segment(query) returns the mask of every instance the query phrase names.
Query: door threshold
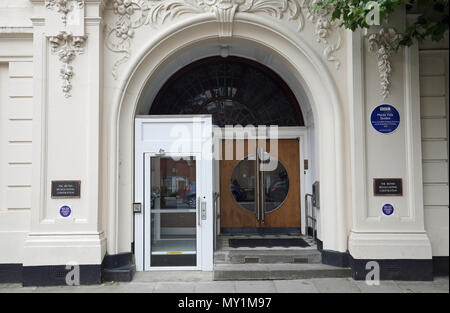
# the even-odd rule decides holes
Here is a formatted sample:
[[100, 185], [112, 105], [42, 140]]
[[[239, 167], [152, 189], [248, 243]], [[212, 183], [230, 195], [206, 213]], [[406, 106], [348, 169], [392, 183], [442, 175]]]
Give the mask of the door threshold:
[[[317, 251], [317, 244], [313, 238], [302, 235], [254, 235], [249, 234], [245, 235], [219, 235], [217, 238], [217, 245], [216, 252], [225, 251], [288, 251], [293, 250], [302, 251]], [[275, 239], [275, 240], [280, 239], [295, 239], [297, 238], [304, 240], [310, 246], [306, 247], [301, 247], [297, 246], [285, 247], [280, 246], [266, 247], [259, 246], [253, 247], [237, 247], [235, 248], [230, 246], [230, 240], [237, 239], [264, 239], [268, 240]]]
[[271, 236], [275, 235], [286, 236], [302, 236], [301, 228], [221, 228], [221, 235], [230, 236], [242, 236], [255, 235], [266, 236], [271, 235]]

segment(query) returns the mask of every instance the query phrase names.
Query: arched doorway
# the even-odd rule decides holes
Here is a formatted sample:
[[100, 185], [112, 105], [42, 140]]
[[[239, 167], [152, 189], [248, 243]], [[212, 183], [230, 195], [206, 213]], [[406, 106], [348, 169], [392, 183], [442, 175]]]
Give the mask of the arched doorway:
[[[216, 214], [221, 223], [217, 225], [218, 233], [265, 233], [269, 232], [274, 234], [291, 233], [301, 234], [301, 205], [302, 192], [301, 183], [305, 182], [304, 174], [308, 169], [299, 170], [305, 154], [300, 150], [300, 139], [306, 130], [303, 116], [299, 103], [290, 88], [277, 73], [260, 63], [245, 58], [232, 56], [228, 57], [217, 56], [199, 60], [177, 71], [165, 84], [158, 93], [151, 106], [148, 116], [211, 115], [214, 126], [224, 129], [242, 126], [247, 127], [277, 127], [277, 135], [269, 138], [267, 142], [252, 142], [250, 134], [242, 134], [242, 140], [217, 138], [221, 143], [221, 147], [215, 146], [214, 150], [222, 149], [222, 154], [215, 163], [217, 170], [216, 174], [218, 181], [215, 186], [216, 202]], [[269, 171], [263, 168], [264, 158], [270, 158], [275, 164]], [[296, 132], [298, 137], [293, 139], [282, 138], [285, 131]], [[170, 173], [165, 180], [170, 181], [175, 178]], [[238, 148], [246, 150], [239, 155]]]
[[[133, 181], [133, 128], [135, 116], [140, 110], [138, 105], [145, 97], [146, 86], [162, 84], [156, 79], [169, 63], [185, 52], [213, 42], [219, 48], [217, 22], [214, 17], [201, 16], [188, 19], [176, 27], [168, 27], [156, 38], [152, 38], [145, 49], [130, 60], [128, 69], [120, 86], [110, 98], [112, 105], [108, 109], [109, 119], [106, 125], [106, 144], [109, 158], [105, 177], [107, 211], [108, 253], [113, 254], [129, 251], [130, 244], [133, 240], [132, 211], [128, 209], [133, 201], [134, 186]], [[343, 126], [342, 113], [338, 95], [332, 79], [321, 59], [305, 44], [301, 45], [302, 38], [293, 39], [281, 27], [270, 25], [259, 19], [255, 20], [250, 16], [243, 16], [235, 20], [234, 40], [242, 42], [268, 52], [287, 67], [299, 86], [303, 86], [315, 117], [317, 150], [320, 154], [317, 158], [321, 183], [321, 210], [319, 234], [325, 249], [343, 252], [347, 250], [347, 231], [343, 192], [345, 181], [342, 172], [344, 154], [343, 143]]]

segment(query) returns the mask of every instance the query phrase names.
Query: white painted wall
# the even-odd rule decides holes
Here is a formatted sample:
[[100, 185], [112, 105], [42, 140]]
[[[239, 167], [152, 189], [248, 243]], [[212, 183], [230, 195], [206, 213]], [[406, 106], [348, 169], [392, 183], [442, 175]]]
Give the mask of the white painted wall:
[[30, 223], [31, 195], [32, 184], [31, 180], [32, 172], [32, 137], [33, 91], [32, 87], [33, 81], [33, 63], [29, 61], [13, 61], [11, 56], [9, 61], [0, 62], [0, 263], [21, 263], [23, 256], [24, 239], [29, 231]]
[[[62, 263], [75, 256], [85, 263], [100, 262], [105, 250], [104, 236], [108, 239], [108, 253], [129, 252], [133, 233], [131, 206], [133, 191], [133, 126], [136, 106], [148, 81], [152, 81], [169, 63], [189, 50], [213, 43], [219, 49], [224, 42], [246, 42], [255, 47], [254, 59], [274, 65], [279, 61], [293, 73], [287, 82], [294, 91], [299, 84], [305, 88], [307, 97], [314, 100], [314, 138], [310, 146], [320, 164], [311, 176], [321, 177], [326, 205], [321, 211], [324, 233], [319, 235], [329, 249], [346, 252], [350, 227], [354, 233], [350, 239], [357, 257], [398, 257], [399, 248], [385, 253], [383, 248], [400, 232], [419, 234], [405, 238], [411, 243], [406, 252], [419, 255], [413, 248], [415, 242], [425, 247], [419, 257], [427, 257], [427, 236], [431, 236], [434, 255], [448, 255], [448, 205], [442, 196], [448, 192], [448, 130], [445, 138], [443, 132], [448, 124], [448, 93], [446, 120], [442, 113], [435, 111], [442, 96], [442, 74], [438, 65], [434, 72], [423, 74], [422, 91], [423, 144], [414, 123], [420, 124], [420, 112], [415, 116], [419, 97], [418, 51], [413, 48], [402, 51], [391, 58], [393, 68], [391, 97], [384, 101], [379, 94], [379, 75], [376, 56], [368, 52], [366, 39], [359, 34], [330, 30], [326, 37], [329, 49], [335, 48], [335, 54], [326, 55], [327, 45], [317, 35], [317, 25], [307, 19], [303, 30], [285, 14], [282, 18], [270, 17], [260, 12], [240, 12], [236, 15], [232, 37], [219, 38], [219, 24], [215, 15], [209, 11], [156, 20], [153, 24], [135, 28], [135, 35], [129, 43], [129, 59], [118, 67], [116, 80], [112, 75], [115, 64], [125, 53], [105, 49], [103, 25], [113, 25], [118, 19], [110, 6], [103, 12], [102, 1], [85, 0], [85, 16], [79, 21], [89, 37], [83, 53], [75, 58], [72, 97], [66, 100], [61, 91], [60, 64], [58, 56], [52, 53], [48, 38], [63, 29], [58, 12], [45, 8], [44, 0], [2, 0], [0, 6], [0, 263], [23, 263], [23, 239], [32, 225], [33, 235], [28, 242], [29, 252], [26, 265], [40, 265]], [[59, 223], [57, 207], [63, 203], [50, 198], [48, 190], [49, 181], [63, 178], [82, 179], [83, 198], [75, 202], [75, 219], [67, 223]], [[380, 217], [380, 200], [372, 196], [372, 178], [394, 175], [405, 179], [406, 195], [403, 199], [394, 199], [398, 214], [393, 220]], [[377, 136], [369, 126], [370, 111], [376, 106], [385, 102], [395, 104], [405, 118], [399, 130], [391, 136]], [[421, 158], [415, 143], [422, 144], [425, 206], [425, 228], [423, 221]], [[405, 17], [401, 15], [393, 19], [397, 27], [404, 27]], [[394, 243], [403, 248], [404, 237], [398, 235]], [[388, 157], [382, 152], [388, 146], [393, 157]], [[420, 185], [420, 192], [415, 192], [416, 183]], [[377, 249], [367, 250], [374, 242]], [[346, 43], [337, 48], [339, 39]], [[335, 60], [342, 62], [338, 70]], [[68, 128], [66, 133], [59, 132], [64, 127]], [[194, 60], [181, 60], [187, 64]], [[66, 246], [59, 250], [58, 244]]]
[[6, 28], [15, 27], [31, 27], [31, 21], [29, 18], [30, 14], [31, 16], [33, 4], [28, 0], [0, 0], [0, 29], [6, 30]]
[[445, 50], [421, 50], [420, 55], [420, 80], [421, 102], [422, 140], [422, 149], [424, 196], [425, 225], [432, 244], [433, 256], [449, 256], [449, 250], [449, 137], [449, 51]]

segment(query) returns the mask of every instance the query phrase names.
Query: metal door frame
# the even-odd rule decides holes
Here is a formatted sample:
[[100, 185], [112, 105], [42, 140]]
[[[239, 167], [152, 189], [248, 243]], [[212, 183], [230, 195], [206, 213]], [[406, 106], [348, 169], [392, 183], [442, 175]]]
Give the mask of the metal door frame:
[[[212, 117], [208, 115], [180, 115], [176, 116], [137, 116], [135, 120], [135, 148], [134, 167], [135, 171], [134, 180], [134, 202], [142, 205], [142, 211], [134, 213], [134, 250], [137, 271], [192, 270], [213, 271], [214, 245], [214, 212], [213, 207], [214, 203], [213, 192], [214, 181], [213, 160], [203, 155], [208, 151], [207, 146], [212, 145], [212, 131], [210, 137], [204, 138], [205, 134], [209, 134], [206, 130], [212, 127]], [[200, 220], [200, 225], [197, 225], [197, 259], [197, 267], [149, 267], [144, 260], [145, 254], [151, 250], [148, 249], [149, 239], [148, 224], [150, 220], [145, 214], [145, 201], [144, 183], [146, 179], [144, 168], [147, 154], [147, 164], [152, 156], [157, 156], [162, 145], [172, 144], [173, 140], [168, 138], [168, 132], [147, 132], [145, 127], [152, 127], [152, 124], [162, 127], [170, 127], [175, 124], [191, 126], [200, 124], [203, 130], [201, 140], [192, 137], [194, 150], [181, 153], [172, 153], [167, 148], [166, 156], [196, 156], [197, 174], [197, 196], [201, 196], [206, 206], [206, 216]], [[135, 206], [131, 202], [130, 209]], [[199, 185], [200, 180], [202, 185]]]

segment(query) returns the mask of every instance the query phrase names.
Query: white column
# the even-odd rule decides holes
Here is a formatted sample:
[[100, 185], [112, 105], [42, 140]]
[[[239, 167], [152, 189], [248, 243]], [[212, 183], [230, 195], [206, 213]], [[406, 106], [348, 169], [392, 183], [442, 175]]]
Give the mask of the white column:
[[[353, 258], [362, 260], [373, 259], [402, 260], [406, 259], [427, 260], [432, 258], [430, 242], [424, 228], [424, 216], [422, 182], [421, 149], [419, 74], [418, 69], [418, 51], [416, 46], [409, 48], [401, 48], [397, 53], [393, 52], [389, 59], [392, 69], [390, 95], [385, 98], [381, 95], [380, 75], [377, 55], [369, 51], [367, 39], [361, 32], [354, 32], [352, 39], [353, 43], [351, 52], [353, 89], [352, 144], [352, 186], [353, 226], [349, 241], [349, 252]], [[398, 110], [401, 116], [401, 122], [399, 128], [391, 134], [380, 134], [371, 126], [371, 113], [378, 105], [390, 104]], [[374, 195], [374, 182], [375, 178], [401, 178], [403, 182], [403, 197], [379, 197]], [[403, 13], [389, 19], [397, 22], [396, 29], [401, 30], [405, 25], [405, 15]], [[394, 205], [395, 211], [392, 216], [386, 216], [382, 210], [383, 205], [388, 203]]]
[[[34, 16], [32, 20], [34, 29], [34, 87], [33, 188], [31, 218], [31, 230], [25, 241], [24, 266], [64, 265], [72, 261], [81, 265], [97, 265], [101, 263], [106, 251], [106, 245], [100, 221], [101, 212], [99, 174], [100, 176], [100, 135], [102, 103], [102, 65], [103, 61], [102, 20], [103, 1], [86, 0], [81, 7], [73, 0], [74, 7], [64, 19], [57, 9], [53, 9], [45, 6], [44, 0], [34, 0]], [[52, 199], [51, 194], [51, 181], [76, 180], [81, 181], [81, 197], [77, 199]], [[72, 215], [66, 219], [61, 216], [59, 210], [62, 205], [69, 205], [72, 209]], [[60, 54], [73, 48], [74, 54], [66, 65]], [[60, 69], [67, 69], [67, 64], [74, 75], [65, 81], [61, 74]], [[63, 90], [68, 83], [72, 86]], [[66, 34], [65, 38], [61, 36], [61, 32]]]

